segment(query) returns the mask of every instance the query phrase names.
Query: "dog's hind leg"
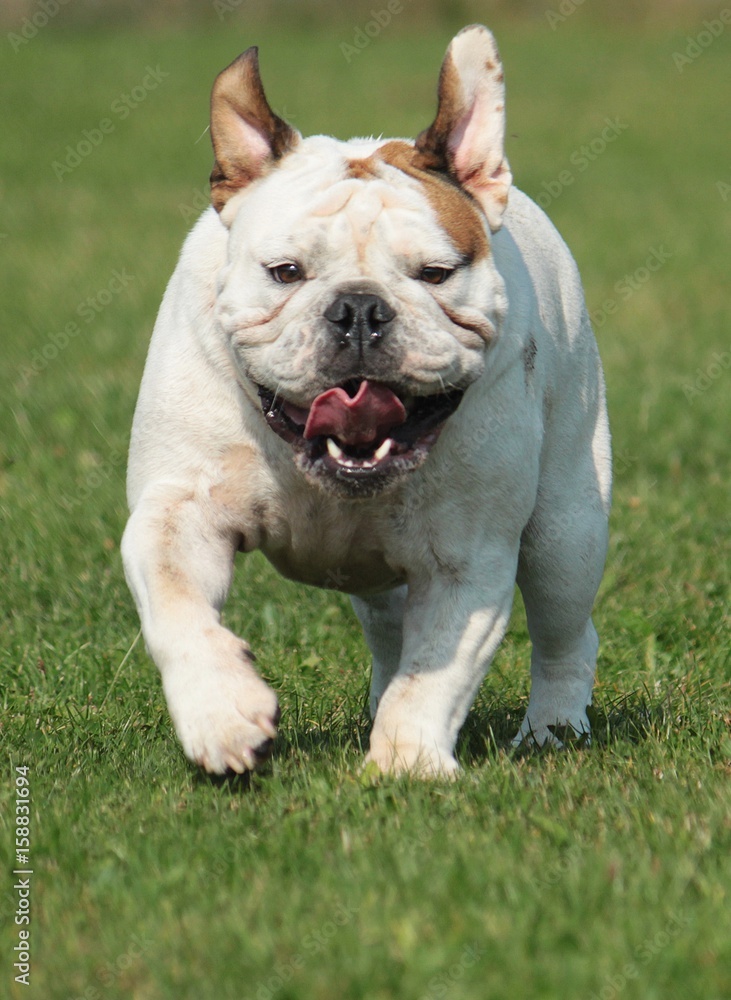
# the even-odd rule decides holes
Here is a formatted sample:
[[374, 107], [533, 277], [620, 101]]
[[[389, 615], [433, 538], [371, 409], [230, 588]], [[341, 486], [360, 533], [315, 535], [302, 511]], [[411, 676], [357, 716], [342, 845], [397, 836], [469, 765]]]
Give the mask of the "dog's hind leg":
[[366, 641], [372, 653], [372, 673], [369, 703], [371, 718], [375, 718], [376, 713], [381, 697], [399, 666], [402, 647], [404, 609], [407, 593], [407, 586], [402, 586], [386, 593], [362, 597], [351, 597], [352, 605], [362, 627]]
[[607, 543], [607, 514], [603, 502], [588, 507], [585, 502], [557, 504], [550, 503], [537, 511], [524, 532], [517, 579], [523, 596], [532, 645], [530, 697], [526, 715], [513, 744], [561, 745], [572, 739], [589, 737], [590, 727], [586, 709], [591, 703], [599, 639], [591, 619], [592, 608], [602, 575]]

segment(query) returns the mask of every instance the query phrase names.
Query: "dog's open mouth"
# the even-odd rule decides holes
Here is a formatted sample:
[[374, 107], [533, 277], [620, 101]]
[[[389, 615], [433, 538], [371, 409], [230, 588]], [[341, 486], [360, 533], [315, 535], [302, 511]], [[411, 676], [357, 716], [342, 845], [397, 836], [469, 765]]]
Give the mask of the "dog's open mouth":
[[352, 380], [319, 394], [308, 408], [298, 407], [276, 396], [271, 390], [257, 386], [266, 419], [270, 427], [294, 448], [309, 470], [319, 475], [334, 477], [357, 493], [368, 492], [382, 484], [395, 473], [403, 473], [420, 465], [437, 439], [446, 420], [456, 409], [465, 393], [461, 389], [427, 396], [401, 395], [386, 385], [368, 380]]

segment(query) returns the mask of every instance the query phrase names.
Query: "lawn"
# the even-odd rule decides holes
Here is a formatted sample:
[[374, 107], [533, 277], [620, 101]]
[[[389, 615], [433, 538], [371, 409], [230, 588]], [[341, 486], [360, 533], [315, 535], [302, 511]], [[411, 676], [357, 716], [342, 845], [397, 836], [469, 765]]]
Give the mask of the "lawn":
[[[502, 1000], [509, 997], [566, 1000], [721, 1000], [731, 995], [731, 640], [729, 631], [731, 359], [728, 265], [731, 183], [726, 103], [731, 26], [687, 61], [675, 59], [703, 29], [702, 23], [599, 26], [576, 4], [575, 12], [552, 28], [545, 18], [495, 20], [508, 86], [509, 156], [517, 185], [543, 204], [572, 247], [581, 269], [606, 371], [616, 466], [611, 548], [595, 614], [601, 645], [593, 747], [560, 754], [514, 756], [507, 746], [527, 704], [529, 645], [519, 600], [511, 629], [463, 731], [458, 751], [465, 770], [455, 784], [376, 780], [358, 770], [367, 740], [368, 655], [346, 598], [285, 583], [258, 556], [242, 558], [225, 615], [229, 626], [249, 640], [283, 707], [282, 724], [271, 765], [251, 780], [210, 780], [187, 763], [172, 732], [156, 671], [145, 652], [118, 553], [125, 520], [124, 464], [132, 413], [154, 315], [183, 238], [202, 205], [212, 159], [205, 127], [213, 75], [249, 44], [260, 43], [263, 76], [273, 105], [305, 133], [413, 135], [432, 120], [437, 69], [453, 27], [409, 33], [395, 21], [348, 61], [342, 48], [356, 29], [247, 29], [245, 15], [234, 11], [205, 29], [64, 31], [62, 17], [15, 52], [5, 41], [0, 238], [5, 283], [0, 406], [0, 552], [4, 597], [0, 622], [1, 739], [5, 760], [0, 828], [3, 995], [48, 1000], [310, 1000]], [[29, 826], [31, 876], [14, 876], [16, 800]], [[30, 987], [15, 981], [12, 965], [30, 947]]]

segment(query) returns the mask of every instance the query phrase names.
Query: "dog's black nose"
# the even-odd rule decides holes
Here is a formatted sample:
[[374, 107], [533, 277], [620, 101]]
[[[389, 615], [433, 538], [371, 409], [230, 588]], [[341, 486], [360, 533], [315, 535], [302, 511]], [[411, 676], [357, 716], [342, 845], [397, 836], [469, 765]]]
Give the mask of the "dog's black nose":
[[389, 323], [395, 318], [396, 314], [384, 299], [375, 294], [367, 293], [349, 292], [338, 295], [324, 313], [334, 335], [339, 341], [341, 347], [345, 347], [352, 343], [362, 349], [367, 345], [376, 346], [385, 334]]

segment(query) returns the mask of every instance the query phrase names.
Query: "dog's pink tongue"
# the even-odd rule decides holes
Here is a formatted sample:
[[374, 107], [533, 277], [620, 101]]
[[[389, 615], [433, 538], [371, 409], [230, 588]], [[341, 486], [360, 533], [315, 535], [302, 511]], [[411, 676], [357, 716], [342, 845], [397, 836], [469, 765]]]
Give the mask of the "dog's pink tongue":
[[336, 438], [344, 444], [357, 446], [370, 444], [385, 434], [392, 428], [403, 423], [406, 418], [406, 411], [401, 401], [391, 390], [380, 384], [363, 380], [356, 395], [351, 398], [343, 388], [332, 388], [320, 394], [314, 401], [310, 409], [304, 432], [305, 439], [311, 439], [319, 435]]

